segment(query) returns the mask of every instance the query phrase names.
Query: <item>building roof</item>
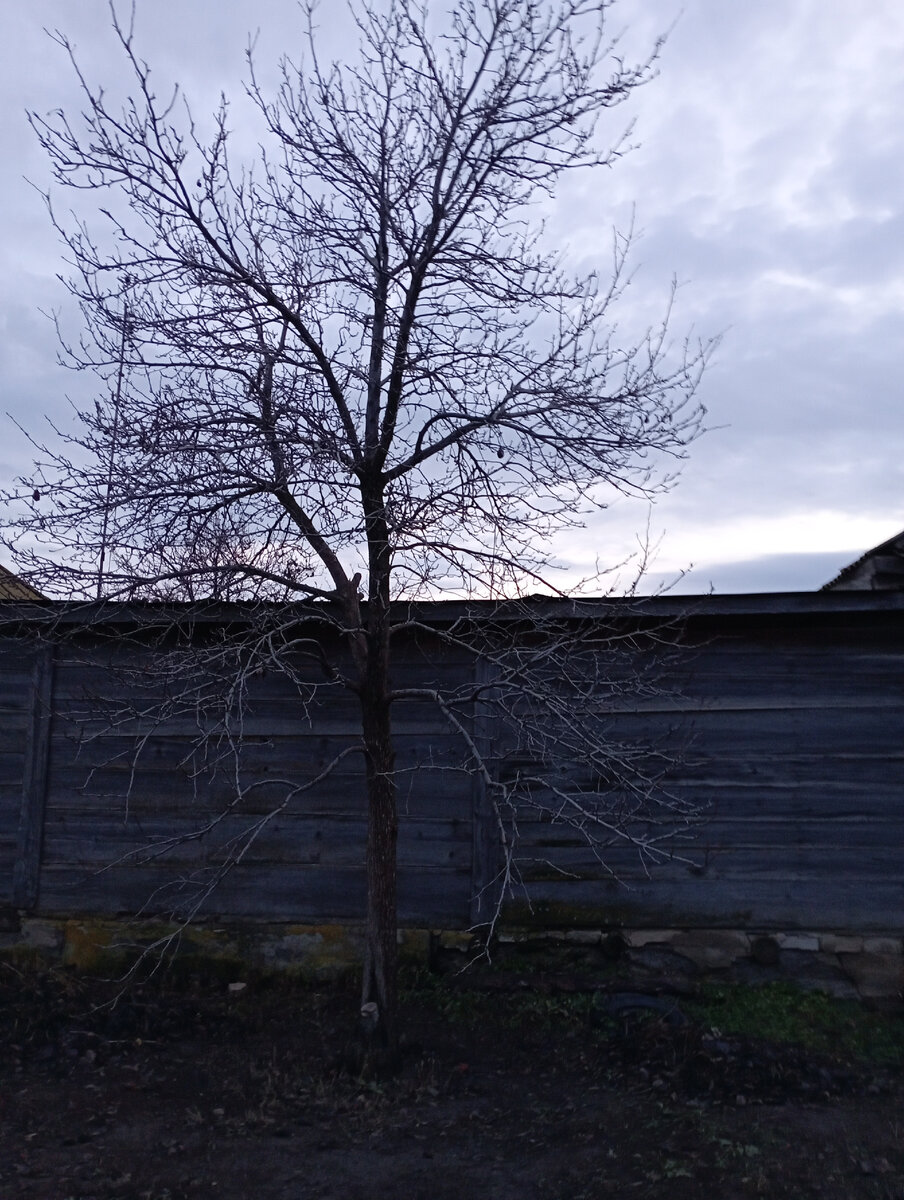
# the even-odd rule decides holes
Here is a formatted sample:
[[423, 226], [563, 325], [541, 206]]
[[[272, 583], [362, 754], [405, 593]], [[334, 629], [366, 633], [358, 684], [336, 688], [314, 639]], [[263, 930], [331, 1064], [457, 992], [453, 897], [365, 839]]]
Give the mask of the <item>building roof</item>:
[[904, 530], [888, 540], [869, 550], [858, 559], [841, 570], [837, 576], [823, 586], [822, 591], [854, 590], [859, 591], [904, 591]]
[[20, 601], [47, 599], [42, 594], [0, 564], [0, 600], [11, 600]]

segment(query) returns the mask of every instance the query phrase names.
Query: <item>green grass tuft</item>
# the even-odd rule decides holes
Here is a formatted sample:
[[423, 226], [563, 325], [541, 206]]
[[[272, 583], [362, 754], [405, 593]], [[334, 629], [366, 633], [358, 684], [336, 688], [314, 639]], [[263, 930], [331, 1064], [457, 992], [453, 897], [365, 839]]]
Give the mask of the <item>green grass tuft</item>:
[[839, 1000], [819, 991], [806, 991], [787, 983], [775, 982], [756, 987], [741, 985], [705, 985], [696, 999], [683, 1005], [689, 1016], [726, 1034], [735, 1033], [780, 1042], [799, 1044], [812, 1050], [889, 1065], [904, 1065], [904, 1017], [899, 1013], [883, 1013], [870, 1010], [857, 1001]]

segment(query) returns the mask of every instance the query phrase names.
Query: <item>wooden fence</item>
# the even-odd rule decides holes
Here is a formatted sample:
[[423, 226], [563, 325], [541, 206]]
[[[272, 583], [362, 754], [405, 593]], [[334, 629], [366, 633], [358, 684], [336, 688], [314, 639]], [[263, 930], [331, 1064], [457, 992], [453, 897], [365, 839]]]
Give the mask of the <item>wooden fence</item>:
[[[185, 695], [163, 707], [153, 666], [169, 646], [135, 636], [135, 610], [109, 610], [99, 625], [38, 647], [20, 638], [53, 615], [65, 624], [64, 606], [0, 605], [9, 633], [0, 648], [0, 906], [45, 915], [179, 912], [310, 923], [359, 919], [363, 909], [365, 812], [359, 759], [353, 753], [355, 700], [338, 686], [309, 706], [303, 672], [294, 681], [276, 672], [248, 678], [239, 728], [224, 724], [201, 752], [195, 745], [202, 692], [217, 681], [198, 681], [197, 706]], [[644, 600], [635, 611], [640, 622], [682, 619], [681, 701], [627, 700], [607, 713], [614, 737], [658, 741], [691, 734], [687, 749], [668, 784], [675, 795], [705, 805], [708, 816], [695, 842], [648, 877], [638, 860], [622, 857], [616, 882], [570, 831], [536, 816], [521, 821], [518, 865], [530, 888], [532, 909], [519, 891], [506, 904], [511, 921], [564, 925], [893, 931], [904, 925], [904, 596], [887, 592]], [[461, 738], [431, 705], [406, 703], [395, 716], [402, 815], [399, 848], [401, 921], [412, 926], [467, 928], [482, 916], [478, 898], [498, 867], [498, 846], [482, 782], [469, 771]], [[400, 644], [395, 683], [427, 687], [472, 679], [482, 664], [421, 636]], [[185, 638], [209, 638], [233, 616], [214, 611]], [[422, 621], [449, 622], [462, 607], [449, 603], [423, 607]], [[605, 621], [613, 608], [604, 602], [581, 608], [575, 621]], [[285, 799], [292, 789], [339, 761], [318, 785]], [[246, 849], [214, 889], [231, 846]], [[471, 734], [492, 744], [498, 730], [471, 726]], [[237, 770], [245, 792], [235, 805]]]

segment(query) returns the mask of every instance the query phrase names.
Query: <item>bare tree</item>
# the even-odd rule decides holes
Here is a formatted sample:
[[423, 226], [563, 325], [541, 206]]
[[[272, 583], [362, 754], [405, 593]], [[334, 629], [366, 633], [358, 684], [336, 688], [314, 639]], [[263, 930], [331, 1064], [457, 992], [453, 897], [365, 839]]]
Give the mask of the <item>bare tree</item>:
[[[610, 167], [625, 146], [603, 142], [598, 121], [654, 76], [659, 45], [643, 63], [626, 65], [608, 31], [611, 0], [463, 0], [441, 19], [418, 0], [359, 0], [352, 10], [360, 41], [355, 62], [326, 64], [317, 55], [314, 3], [303, 3], [305, 58], [282, 61], [276, 89], [268, 93], [249, 60], [248, 94], [262, 123], [264, 147], [254, 165], [232, 163], [228, 108], [224, 100], [205, 139], [178, 90], [162, 98], [135, 46], [132, 23], [112, 17], [135, 87], [122, 109], [82, 75], [65, 35], [54, 35], [79, 74], [84, 111], [31, 119], [60, 185], [96, 194], [106, 233], [55, 218], [74, 270], [68, 287], [82, 307], [85, 335], [64, 350], [71, 365], [96, 371], [111, 390], [40, 454], [9, 535], [19, 567], [46, 589], [69, 598], [94, 595], [103, 550], [102, 591], [111, 599], [209, 595], [254, 600], [310, 599], [342, 635], [349, 663], [334, 675], [358, 697], [368, 810], [366, 959], [362, 1003], [377, 1003], [386, 1038], [395, 1040], [397, 796], [392, 711], [408, 695], [391, 684], [392, 638], [400, 601], [432, 596], [507, 597], [556, 592], [549, 538], [605, 504], [614, 492], [648, 495], [665, 486], [702, 420], [695, 392], [709, 346], [670, 343], [666, 320], [629, 345], [619, 341], [612, 315], [627, 277], [628, 239], [615, 238], [605, 274], [573, 278], [546, 241], [534, 207], [572, 170]], [[586, 683], [557, 692], [558, 726], [572, 729], [572, 754], [596, 743]], [[495, 670], [482, 698], [529, 695], [522, 662], [509, 661], [483, 637]], [[578, 795], [562, 796], [561, 815], [583, 827], [607, 818], [598, 772], [591, 812]], [[630, 821], [613, 809], [607, 823], [621, 837]], [[547, 710], [554, 692], [540, 688], [533, 698]], [[435, 697], [457, 721], [455, 703]]]

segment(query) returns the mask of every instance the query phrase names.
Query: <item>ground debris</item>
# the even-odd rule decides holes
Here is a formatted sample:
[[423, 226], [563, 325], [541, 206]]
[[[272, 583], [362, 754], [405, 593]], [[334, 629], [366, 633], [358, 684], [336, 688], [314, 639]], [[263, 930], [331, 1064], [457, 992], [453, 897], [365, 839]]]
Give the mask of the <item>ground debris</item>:
[[401, 1195], [439, 1200], [473, 1194], [492, 1200], [558, 1200], [630, 1195], [686, 1200], [703, 1195], [852, 1198], [904, 1196], [904, 1149], [900, 1124], [892, 1119], [904, 1095], [899, 1069], [846, 1061], [793, 1046], [715, 1030], [689, 1017], [668, 1020], [682, 1000], [657, 989], [663, 1004], [618, 1003], [608, 1011], [579, 989], [473, 991], [427, 982], [407, 996], [404, 1017], [408, 1040], [396, 1075], [356, 1074], [340, 1065], [359, 1007], [351, 987], [307, 988], [251, 978], [241, 992], [229, 992], [221, 980], [190, 980], [129, 991], [67, 974], [0, 971], [0, 1194], [7, 1200], [135, 1200], [192, 1200], [199, 1195], [254, 1200]]

